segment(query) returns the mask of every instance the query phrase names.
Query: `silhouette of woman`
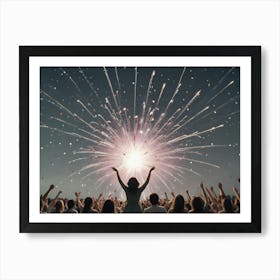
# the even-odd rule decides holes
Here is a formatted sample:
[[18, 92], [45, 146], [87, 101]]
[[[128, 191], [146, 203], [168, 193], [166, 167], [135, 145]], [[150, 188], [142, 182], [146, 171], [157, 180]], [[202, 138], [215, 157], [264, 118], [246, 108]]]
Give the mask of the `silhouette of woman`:
[[140, 187], [139, 188], [139, 183], [137, 179], [134, 177], [130, 178], [126, 186], [120, 178], [118, 170], [114, 167], [112, 169], [116, 172], [118, 180], [121, 186], [125, 192], [126, 194], [127, 199], [127, 203], [124, 210], [124, 213], [140, 213], [142, 212], [141, 208], [139, 204], [140, 197], [142, 193], [145, 189], [148, 184], [150, 179], [151, 173], [155, 168], [156, 167], [152, 167], [149, 172], [146, 180], [144, 184]]
[[173, 203], [170, 208], [168, 212], [171, 213], [187, 213], [188, 211], [185, 206], [185, 201], [183, 196], [181, 195], [177, 195], [174, 200]]

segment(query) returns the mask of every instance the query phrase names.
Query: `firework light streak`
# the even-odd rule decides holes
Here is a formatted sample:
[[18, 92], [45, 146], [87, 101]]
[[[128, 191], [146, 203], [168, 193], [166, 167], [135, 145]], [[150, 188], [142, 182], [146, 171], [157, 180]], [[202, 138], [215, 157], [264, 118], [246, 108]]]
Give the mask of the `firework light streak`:
[[[201, 97], [202, 90], [195, 91], [188, 97], [184, 105], [176, 105], [176, 98], [181, 88], [186, 70], [186, 66], [182, 71], [177, 84], [172, 93], [166, 91], [167, 82], [162, 83], [156, 96], [153, 90], [153, 81], [157, 75], [155, 70], [152, 70], [147, 86], [146, 94], [137, 103], [137, 85], [139, 73], [137, 67], [133, 68], [134, 72], [133, 90], [132, 95], [132, 109], [120, 95], [122, 86], [117, 67], [114, 67], [114, 76], [117, 82], [117, 89], [115, 89], [107, 68], [103, 67], [105, 81], [110, 90], [111, 97], [99, 94], [82, 69], [77, 68], [81, 76], [86, 82], [98, 101], [95, 105], [89, 102], [85, 102], [81, 96], [82, 91], [78, 84], [65, 69], [59, 68], [63, 75], [69, 79], [76, 89], [76, 102], [87, 116], [80, 114], [65, 103], [63, 104], [46, 91], [41, 89], [42, 100], [50, 104], [58, 109], [58, 113], [63, 112], [63, 116], [48, 116], [48, 119], [63, 125], [63, 128], [42, 123], [40, 128], [45, 128], [55, 132], [78, 138], [88, 143], [89, 149], [81, 148], [73, 152], [73, 158], [67, 162], [72, 165], [78, 162], [86, 162], [83, 166], [73, 172], [69, 176], [81, 175], [83, 180], [97, 174], [96, 188], [116, 182], [115, 175], [111, 170], [113, 166], [117, 167], [124, 178], [135, 176], [141, 181], [145, 180], [148, 170], [154, 165], [158, 171], [154, 173], [153, 180], [155, 186], [161, 185], [170, 191], [170, 182], [176, 181], [184, 185], [184, 178], [190, 173], [196, 176], [203, 176], [192, 166], [193, 162], [199, 165], [204, 165], [214, 168], [221, 168], [217, 164], [192, 157], [194, 155], [201, 155], [200, 150], [223, 147], [227, 145], [195, 145], [195, 139], [199, 138], [208, 133], [212, 133], [216, 130], [224, 127], [224, 122], [214, 126], [209, 125], [208, 129], [188, 131], [186, 127], [195, 120], [208, 116], [211, 102], [215, 99], [234, 83], [234, 81], [229, 82], [208, 99], [204, 106], [191, 114], [186, 114], [194, 103]], [[232, 67], [213, 89], [218, 88], [233, 69]], [[163, 95], [170, 96], [166, 106], [160, 106]], [[136, 110], [140, 103], [142, 110]]]

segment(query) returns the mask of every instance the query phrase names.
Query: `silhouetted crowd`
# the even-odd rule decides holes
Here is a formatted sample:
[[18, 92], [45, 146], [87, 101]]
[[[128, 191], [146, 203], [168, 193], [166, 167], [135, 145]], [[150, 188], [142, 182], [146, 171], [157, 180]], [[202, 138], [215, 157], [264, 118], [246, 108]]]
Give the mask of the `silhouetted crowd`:
[[[223, 213], [240, 213], [240, 194], [237, 188], [233, 186], [233, 191], [234, 195], [226, 195], [220, 182], [218, 185], [218, 191], [214, 189], [214, 187], [207, 188], [201, 183], [200, 185], [201, 195], [192, 196], [187, 189], [185, 195], [179, 194], [175, 195], [173, 191], [169, 196], [166, 192], [162, 197], [155, 193], [150, 194], [149, 198], [145, 199], [139, 199], [139, 201], [129, 202], [129, 199], [121, 200], [111, 195], [104, 197], [102, 193], [97, 197], [89, 197], [81, 198], [81, 192], [75, 192], [74, 199], [60, 198], [61, 191], [58, 192], [54, 199], [49, 199], [49, 193], [56, 188], [52, 184], [46, 193], [40, 197], [40, 212], [43, 213], [142, 213]], [[129, 203], [137, 204], [137, 208], [129, 208], [127, 207]]]

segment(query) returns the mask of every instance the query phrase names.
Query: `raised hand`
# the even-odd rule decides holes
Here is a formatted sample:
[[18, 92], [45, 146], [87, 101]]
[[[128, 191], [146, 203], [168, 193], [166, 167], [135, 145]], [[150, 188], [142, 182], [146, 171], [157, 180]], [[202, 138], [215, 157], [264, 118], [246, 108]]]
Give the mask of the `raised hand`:
[[149, 171], [147, 178], [143, 185], [139, 188], [141, 192], [144, 191], [144, 190], [148, 184], [150, 179], [151, 173], [155, 168], [156, 167], [152, 167]]
[[81, 192], [75, 192], [75, 195], [77, 198], [80, 197]]
[[58, 200], [59, 195], [63, 192], [60, 190], [55, 197], [51, 202], [48, 207], [47, 212], [52, 212], [55, 205]]
[[234, 192], [239, 193], [238, 189], [234, 186], [233, 188]]
[[222, 183], [219, 182], [218, 185], [219, 190], [220, 188], [220, 194], [222, 197], [223, 198], [227, 197], [226, 196], [223, 190]]
[[48, 206], [48, 198], [44, 199], [42, 199], [43, 208], [45, 206]]
[[101, 198], [103, 195], [103, 193], [100, 193], [96, 200], [97, 203]]
[[42, 199], [45, 200], [48, 196], [49, 194], [55, 187], [52, 183], [46, 193], [42, 196]]
[[218, 198], [214, 190], [214, 187], [212, 186], [211, 185], [210, 189], [213, 195], [213, 199], [214, 197], [217, 201], [218, 199]]
[[240, 200], [240, 194], [237, 188], [236, 188], [234, 185], [233, 190], [235, 193], [238, 200]]
[[192, 201], [191, 200], [191, 197], [188, 190], [186, 190], [187, 198], [188, 198], [188, 202]]
[[207, 204], [211, 203], [210, 202], [209, 199], [205, 190], [202, 181], [200, 184], [200, 187], [203, 193], [206, 205]]
[[113, 171], [115, 171], [119, 182], [122, 188], [125, 190], [127, 187], [123, 182], [121, 179], [118, 171], [117, 168], [113, 167], [112, 166]]

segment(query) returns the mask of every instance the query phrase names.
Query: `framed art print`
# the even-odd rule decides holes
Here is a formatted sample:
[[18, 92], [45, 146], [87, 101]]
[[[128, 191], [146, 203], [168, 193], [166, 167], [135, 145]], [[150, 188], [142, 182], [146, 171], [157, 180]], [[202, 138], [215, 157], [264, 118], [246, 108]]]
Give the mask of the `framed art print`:
[[261, 47], [257, 46], [19, 46], [20, 64], [20, 232], [261, 232]]

